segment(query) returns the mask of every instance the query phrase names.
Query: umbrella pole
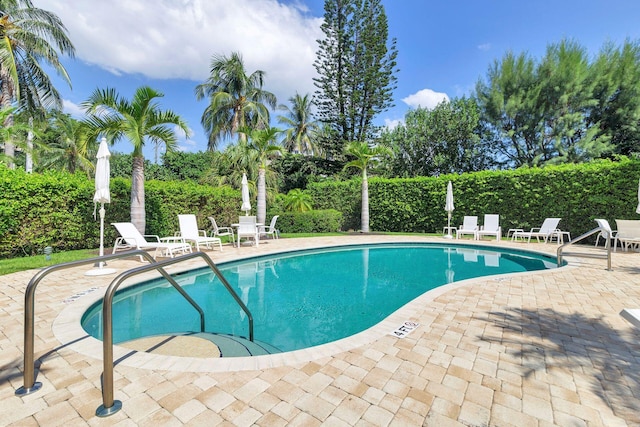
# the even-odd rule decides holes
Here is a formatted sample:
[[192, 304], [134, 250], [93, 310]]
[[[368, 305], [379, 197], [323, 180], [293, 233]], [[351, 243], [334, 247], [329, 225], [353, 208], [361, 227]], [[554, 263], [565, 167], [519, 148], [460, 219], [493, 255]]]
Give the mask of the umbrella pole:
[[[102, 257], [104, 256], [104, 242], [103, 244], [104, 236], [104, 222], [105, 214], [104, 203], [101, 203], [101, 207], [99, 211], [100, 219], [100, 239], [99, 256]], [[103, 268], [104, 264], [102, 261], [99, 264], [99, 268]]]

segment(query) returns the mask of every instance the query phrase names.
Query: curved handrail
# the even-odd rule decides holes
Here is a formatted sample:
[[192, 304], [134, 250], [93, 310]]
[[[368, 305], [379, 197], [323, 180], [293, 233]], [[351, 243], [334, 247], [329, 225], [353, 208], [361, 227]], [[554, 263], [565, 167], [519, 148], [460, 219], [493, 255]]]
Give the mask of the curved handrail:
[[57, 271], [65, 269], [109, 260], [129, 257], [138, 255], [145, 258], [151, 263], [157, 262], [152, 256], [145, 251], [141, 250], [128, 251], [81, 260], [72, 261], [47, 267], [41, 270], [35, 274], [28, 284], [25, 290], [24, 329], [24, 362], [23, 385], [16, 390], [15, 394], [19, 396], [30, 394], [40, 389], [43, 384], [35, 382], [34, 343], [34, 323], [35, 295], [36, 289], [41, 280], [51, 273]]
[[[603, 227], [600, 226], [581, 235], [565, 244], [561, 245], [557, 250], [557, 262], [559, 266], [562, 265], [563, 253], [564, 248], [588, 237], [598, 232], [607, 232], [608, 237], [605, 239], [606, 243], [605, 248], [607, 252], [606, 256], [607, 262], [607, 270], [612, 271], [611, 264], [611, 239], [610, 230], [607, 230]], [[605, 256], [583, 253], [573, 253], [569, 255], [586, 257], [593, 258], [605, 258]]]
[[105, 417], [113, 414], [121, 409], [122, 402], [114, 400], [113, 391], [113, 338], [112, 315], [112, 304], [115, 293], [122, 282], [130, 277], [153, 270], [157, 270], [171, 283], [178, 287], [183, 292], [177, 283], [164, 270], [165, 266], [176, 264], [200, 256], [208, 265], [216, 275], [247, 316], [249, 323], [249, 340], [254, 341], [253, 326], [253, 318], [249, 310], [236, 293], [209, 256], [200, 251], [174, 258], [135, 268], [122, 273], [114, 279], [106, 291], [103, 301], [103, 368], [102, 384], [103, 404], [96, 409], [96, 416]]

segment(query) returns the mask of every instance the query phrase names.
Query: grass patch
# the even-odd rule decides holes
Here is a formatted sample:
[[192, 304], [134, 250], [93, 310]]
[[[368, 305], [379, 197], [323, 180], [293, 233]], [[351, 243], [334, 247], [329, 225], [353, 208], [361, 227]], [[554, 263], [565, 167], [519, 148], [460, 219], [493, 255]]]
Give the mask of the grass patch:
[[47, 260], [45, 255], [38, 255], [34, 256], [5, 259], [0, 260], [0, 275], [4, 275], [26, 270], [47, 267], [51, 265], [95, 257], [98, 256], [98, 249], [84, 249], [81, 250], [58, 252], [51, 253], [50, 260]]

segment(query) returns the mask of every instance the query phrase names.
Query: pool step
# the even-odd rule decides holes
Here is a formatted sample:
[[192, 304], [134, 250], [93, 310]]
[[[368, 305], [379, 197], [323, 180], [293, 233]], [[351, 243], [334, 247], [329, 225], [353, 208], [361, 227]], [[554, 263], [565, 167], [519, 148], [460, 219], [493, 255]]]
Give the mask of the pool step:
[[257, 341], [251, 341], [246, 338], [223, 334], [208, 333], [179, 333], [167, 335], [160, 335], [141, 338], [117, 344], [130, 349], [147, 353], [188, 357], [200, 357], [204, 358], [215, 357], [242, 357], [272, 354], [282, 352], [270, 344]]

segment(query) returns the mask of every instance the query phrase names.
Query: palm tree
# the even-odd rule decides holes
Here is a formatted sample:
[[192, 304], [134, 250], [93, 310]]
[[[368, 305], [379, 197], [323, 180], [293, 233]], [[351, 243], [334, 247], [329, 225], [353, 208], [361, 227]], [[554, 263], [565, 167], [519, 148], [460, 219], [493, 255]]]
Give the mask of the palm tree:
[[312, 198], [309, 194], [298, 188], [289, 191], [285, 197], [284, 204], [285, 209], [289, 211], [296, 212], [306, 212], [312, 210]]
[[388, 147], [381, 146], [371, 147], [366, 142], [352, 141], [345, 148], [346, 154], [355, 157], [355, 159], [347, 163], [344, 168], [355, 167], [362, 171], [362, 188], [361, 193], [362, 197], [361, 208], [361, 231], [365, 233], [369, 232], [369, 201], [367, 171], [368, 167], [376, 161], [378, 157], [392, 153]]
[[281, 105], [277, 108], [286, 111], [286, 115], [278, 117], [278, 122], [289, 127], [284, 130], [284, 137], [283, 144], [285, 149], [290, 152], [296, 152], [308, 155], [312, 155], [316, 153], [317, 149], [315, 141], [313, 137], [319, 128], [317, 123], [313, 120], [311, 111], [313, 102], [308, 93], [303, 96], [297, 94], [289, 99], [291, 106]]
[[214, 55], [211, 62], [211, 70], [210, 77], [203, 83], [195, 87], [195, 93], [198, 100], [209, 98], [209, 104], [202, 115], [201, 122], [208, 135], [208, 150], [215, 150], [220, 140], [225, 137], [232, 137], [241, 129], [246, 127], [257, 128], [269, 126], [269, 113], [267, 106], [274, 109], [276, 105], [276, 95], [262, 89], [264, 81], [265, 72], [260, 69], [247, 76], [242, 58], [239, 53], [233, 52], [229, 58], [224, 56]]
[[111, 139], [112, 144], [123, 138], [129, 140], [133, 146], [131, 197], [131, 221], [141, 233], [145, 233], [146, 222], [145, 211], [144, 175], [144, 161], [143, 148], [147, 140], [153, 144], [161, 143], [165, 145], [167, 151], [172, 151], [177, 143], [177, 137], [172, 126], [167, 125], [175, 125], [189, 136], [189, 130], [186, 123], [180, 116], [169, 110], [161, 110], [155, 99], [165, 95], [147, 86], [142, 86], [137, 89], [130, 101], [118, 95], [114, 89], [95, 90], [86, 102], [80, 104], [91, 115], [86, 121], [96, 133], [104, 134]]
[[272, 155], [276, 153], [281, 153], [282, 150], [280, 146], [274, 144], [278, 135], [282, 131], [276, 128], [269, 127], [265, 129], [260, 129], [242, 132], [248, 135], [247, 148], [248, 152], [254, 155], [258, 165], [257, 196], [257, 222], [264, 224], [266, 219], [266, 172]]
[[74, 174], [77, 169], [84, 171], [89, 176], [94, 167], [93, 163], [98, 148], [97, 144], [89, 144], [90, 139], [89, 134], [90, 130], [84, 122], [74, 119], [70, 115], [62, 113], [58, 110], [53, 110], [48, 125], [48, 132], [54, 135], [52, 139], [47, 145], [41, 147], [39, 151], [39, 156], [40, 160], [38, 166], [40, 170], [47, 169], [51, 169], [66, 170]]
[[[70, 85], [69, 76], [60, 62], [58, 52], [73, 57], [75, 50], [67, 34], [67, 30], [59, 18], [53, 13], [34, 7], [31, 0], [0, 0], [0, 107], [6, 108], [17, 102], [19, 108], [28, 111], [32, 114], [44, 115], [44, 111], [50, 107], [62, 108], [60, 96], [42, 66], [43, 63], [53, 68]], [[5, 154], [12, 160], [15, 149], [14, 144], [10, 141], [5, 143]], [[2, 124], [11, 127], [13, 115], [9, 115]]]

